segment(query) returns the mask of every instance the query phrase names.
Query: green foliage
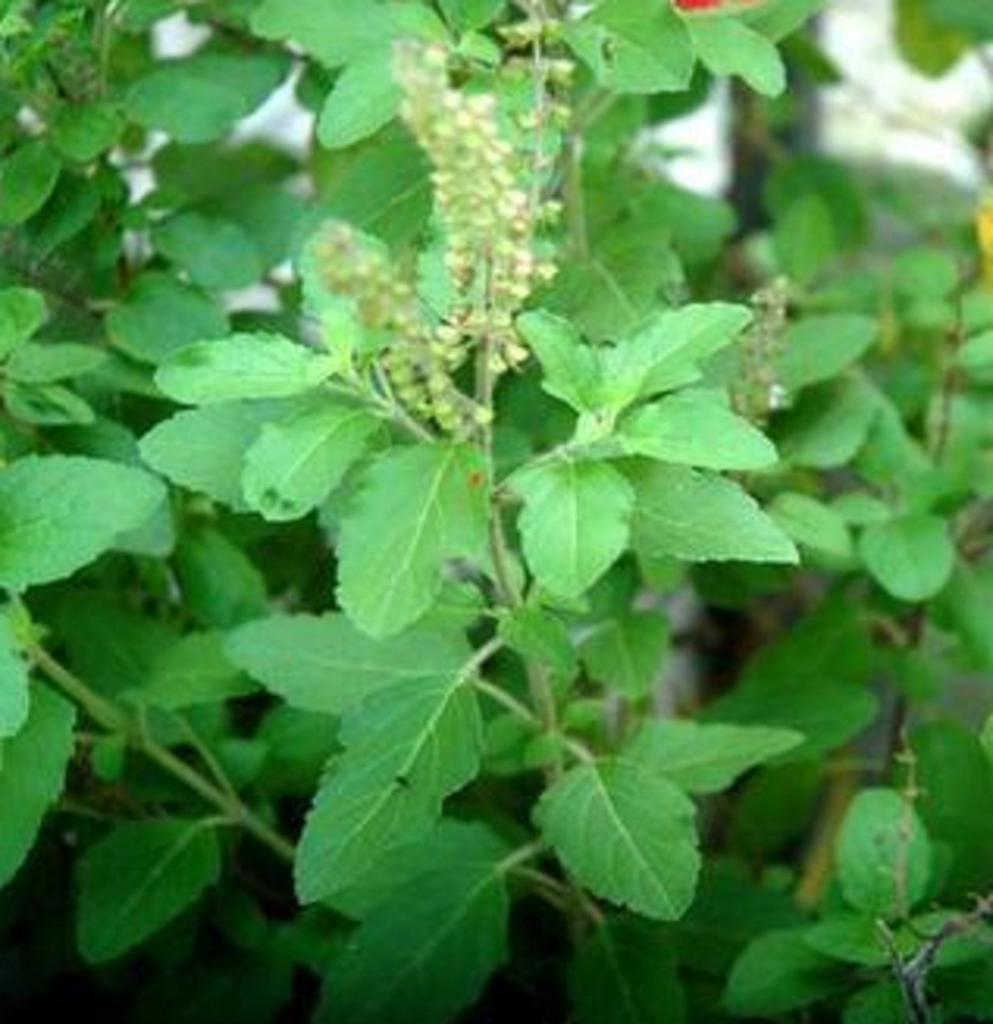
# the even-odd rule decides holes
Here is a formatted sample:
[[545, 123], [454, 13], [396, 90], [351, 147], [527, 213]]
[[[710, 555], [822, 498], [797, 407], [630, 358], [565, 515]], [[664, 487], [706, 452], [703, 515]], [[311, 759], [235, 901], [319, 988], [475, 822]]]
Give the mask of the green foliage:
[[[993, 214], [988, 200], [890, 167], [852, 166], [818, 151], [808, 97], [839, 74], [807, 26], [822, 0], [733, 0], [701, 9], [668, 0], [127, 0], [0, 0], [0, 863], [0, 1016], [45, 1020], [62, 991], [81, 1018], [208, 1023], [429, 1024], [515, 1019], [584, 1024], [715, 1024], [724, 1020], [873, 1022], [987, 1020], [993, 995], [989, 917], [993, 888], [993, 632]], [[895, 39], [914, 68], [938, 76], [993, 35], [987, 5], [971, 0], [899, 0]], [[727, 95], [736, 157], [728, 199], [677, 184], [666, 124], [710, 99]], [[187, 45], [162, 56], [166, 25], [191, 29]], [[271, 137], [292, 96], [300, 133]], [[984, 149], [988, 117], [971, 128], [970, 144]]]

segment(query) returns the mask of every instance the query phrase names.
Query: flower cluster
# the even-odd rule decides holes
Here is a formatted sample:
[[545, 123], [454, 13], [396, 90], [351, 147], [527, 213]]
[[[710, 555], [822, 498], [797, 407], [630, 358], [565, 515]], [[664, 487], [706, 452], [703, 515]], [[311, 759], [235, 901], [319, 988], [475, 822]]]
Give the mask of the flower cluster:
[[733, 393], [734, 404], [739, 413], [757, 424], [764, 424], [770, 414], [784, 407], [789, 397], [777, 378], [776, 361], [782, 349], [783, 337], [787, 322], [790, 296], [789, 282], [781, 277], [755, 293], [752, 299], [754, 318], [751, 326], [741, 340], [742, 365]]

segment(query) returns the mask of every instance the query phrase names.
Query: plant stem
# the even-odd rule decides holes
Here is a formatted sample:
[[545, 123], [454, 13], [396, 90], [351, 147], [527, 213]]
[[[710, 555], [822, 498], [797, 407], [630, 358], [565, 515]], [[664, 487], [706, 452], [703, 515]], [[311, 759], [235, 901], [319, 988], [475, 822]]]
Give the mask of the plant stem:
[[110, 732], [119, 733], [132, 746], [219, 811], [225, 820], [242, 827], [283, 860], [292, 864], [295, 852], [293, 845], [253, 812], [237, 795], [227, 793], [167, 748], [136, 728], [130, 716], [115, 704], [93, 690], [41, 647], [33, 646], [27, 649], [28, 657], [47, 678], [80, 706], [98, 724]]

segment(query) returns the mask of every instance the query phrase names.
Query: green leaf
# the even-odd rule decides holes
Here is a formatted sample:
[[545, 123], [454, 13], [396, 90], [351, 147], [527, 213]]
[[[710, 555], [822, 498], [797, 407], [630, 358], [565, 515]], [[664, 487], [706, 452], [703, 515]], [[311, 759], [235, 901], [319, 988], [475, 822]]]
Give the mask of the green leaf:
[[720, 397], [708, 392], [686, 391], [638, 408], [620, 424], [616, 436], [625, 454], [640, 455], [671, 463], [717, 470], [758, 470], [774, 465], [778, 458], [775, 448], [769, 440], [746, 420], [734, 413]]
[[464, 32], [481, 29], [488, 25], [500, 12], [506, 0], [440, 0], [440, 6], [445, 17], [459, 32]]
[[221, 870], [220, 852], [213, 826], [209, 821], [164, 818], [117, 823], [107, 835], [85, 851], [78, 864], [79, 890], [77, 940], [81, 955], [91, 963], [101, 963], [117, 958], [164, 927], [196, 901], [206, 889], [217, 881]]
[[907, 798], [891, 789], [876, 788], [861, 791], [847, 811], [838, 840], [836, 854], [838, 875], [844, 897], [851, 906], [872, 915], [890, 918], [904, 916], [926, 896], [932, 876], [932, 849], [928, 834], [914, 808]]
[[739, 76], [756, 91], [767, 96], [778, 96], [786, 88], [786, 73], [785, 66], [776, 48], [766, 37], [751, 29], [741, 21], [734, 17], [690, 18], [687, 22], [694, 49], [698, 58], [715, 76]]
[[351, 61], [371, 48], [378, 48], [391, 35], [392, 23], [388, 6], [378, 0], [264, 0], [251, 15], [252, 30], [263, 38], [282, 40], [289, 39], [301, 46], [306, 52], [329, 67], [336, 67]]
[[337, 363], [331, 356], [323, 355], [275, 333], [238, 333], [219, 340], [203, 341], [188, 346], [171, 355], [156, 373], [156, 383], [163, 392], [176, 400], [191, 404], [206, 404], [244, 399], [288, 397], [313, 390], [334, 373]]
[[806, 318], [790, 326], [783, 336], [781, 353], [776, 361], [779, 383], [791, 390], [797, 390], [832, 378], [857, 361], [875, 341], [879, 332], [879, 325], [874, 318], [850, 314], [833, 314]]
[[754, 767], [798, 746], [804, 737], [793, 730], [763, 727], [697, 723], [692, 721], [652, 719], [644, 723], [636, 734], [623, 748], [623, 756], [630, 756], [660, 772], [682, 789], [694, 793], [720, 792], [730, 787], [739, 776]]
[[452, 866], [423, 875], [399, 889], [354, 932], [341, 954], [333, 959], [314, 1024], [328, 1024], [346, 1020], [351, 1024], [447, 1024], [479, 996], [489, 976], [508, 957], [507, 940], [509, 900], [504, 877], [498, 864], [483, 862]]
[[526, 659], [545, 666], [565, 680], [570, 680], [575, 676], [577, 668], [577, 657], [567, 628], [558, 616], [540, 608], [525, 605], [508, 611], [500, 620], [499, 634], [508, 646]]
[[246, 503], [271, 521], [298, 519], [321, 504], [338, 485], [348, 470], [365, 452], [372, 437], [381, 426], [382, 421], [363, 408], [323, 399], [277, 422], [265, 425], [258, 438], [247, 451], [242, 482]]
[[580, 948], [568, 972], [569, 991], [579, 1024], [683, 1024], [687, 1020], [685, 1001], [672, 945], [658, 925], [630, 917], [607, 918]]
[[788, 492], [777, 496], [768, 508], [768, 512], [775, 521], [797, 544], [839, 559], [846, 559], [851, 556], [853, 549], [852, 541], [845, 520], [839, 512], [820, 501], [807, 495]]
[[808, 947], [804, 942], [805, 928], [770, 931], [753, 940], [744, 950], [734, 964], [725, 991], [725, 1005], [732, 1015], [751, 1018], [781, 1017], [812, 1004], [850, 985], [850, 975]]
[[543, 373], [542, 386], [545, 391], [570, 405], [578, 412], [593, 411], [599, 406], [602, 386], [602, 369], [597, 350], [585, 343], [568, 320], [542, 310], [523, 313], [516, 321], [516, 326], [525, 342], [541, 362]]
[[397, 448], [378, 456], [363, 475], [361, 490], [342, 521], [339, 545], [339, 602], [356, 624], [372, 636], [384, 637], [398, 632], [429, 610], [441, 586], [441, 569], [446, 558], [461, 557], [479, 560], [486, 543], [487, 528], [486, 475], [478, 450], [467, 445], [443, 443]]
[[568, 871], [595, 894], [653, 919], [677, 920], [692, 902], [699, 866], [693, 805], [671, 782], [639, 762], [623, 759], [573, 767], [543, 794], [534, 815], [546, 841], [554, 849]]
[[469, 782], [477, 774], [482, 743], [482, 723], [474, 692], [457, 672], [444, 676], [407, 680], [372, 694], [343, 720], [341, 738], [347, 752], [336, 761], [333, 773], [317, 794], [299, 843], [295, 871], [296, 891], [304, 903], [322, 899], [354, 886], [389, 850], [426, 834], [439, 816], [443, 799]]
[[254, 688], [226, 655], [224, 634], [215, 632], [189, 633], [158, 652], [140, 686], [125, 693], [129, 698], [171, 710], [216, 703], [252, 692]]
[[196, 144], [214, 141], [228, 134], [235, 124], [261, 105], [280, 83], [288, 65], [283, 55], [258, 53], [252, 54], [232, 54], [202, 53], [176, 60], [160, 61], [132, 84], [125, 97], [125, 105], [129, 118], [146, 128], [163, 131], [178, 143]]
[[51, 140], [56, 149], [66, 158], [88, 164], [115, 144], [123, 126], [122, 117], [112, 105], [100, 103], [66, 104], [59, 107], [51, 126]]
[[318, 617], [308, 615], [276, 616], [239, 626], [229, 634], [225, 650], [233, 662], [293, 707], [306, 710], [339, 714], [355, 706], [370, 693], [405, 682], [413, 683], [427, 676], [443, 676], [456, 672], [472, 652], [461, 635], [455, 632], [416, 627], [385, 640], [373, 640], [353, 626], [344, 615], [328, 613]]
[[46, 384], [81, 376], [101, 366], [106, 361], [106, 353], [92, 346], [73, 343], [27, 343], [12, 353], [5, 369], [6, 376], [22, 384]]
[[564, 597], [580, 597], [624, 551], [628, 541], [629, 522], [634, 497], [630, 486], [619, 472], [605, 463], [560, 459], [524, 469], [512, 478], [512, 486], [523, 497], [524, 507], [519, 519], [524, 554], [530, 568], [541, 585], [553, 594]]
[[44, 139], [39, 138], [23, 144], [10, 155], [5, 155], [0, 167], [0, 225], [13, 225], [20, 224], [34, 216], [45, 204], [54, 190], [60, 174], [61, 166], [60, 161]]
[[15, 737], [0, 741], [0, 819], [4, 823], [0, 833], [0, 886], [5, 885], [15, 875], [32, 847], [45, 814], [61, 793], [67, 767], [74, 748], [74, 707], [50, 690], [39, 687], [31, 696], [28, 720]]
[[905, 601], [917, 602], [926, 600], [936, 595], [950, 579], [955, 564], [955, 548], [949, 536], [946, 523], [937, 516], [912, 514], [868, 527], [860, 539], [859, 552], [869, 572], [889, 594]]
[[[8, 611], [0, 611], [0, 745], [4, 739], [15, 735], [24, 725], [28, 718], [29, 704], [29, 683], [27, 666], [19, 648]], [[0, 758], [2, 758], [2, 746], [0, 746]]]
[[323, 107], [318, 121], [317, 132], [320, 143], [331, 149], [346, 148], [372, 135], [393, 119], [399, 105], [400, 91], [392, 74], [392, 50], [381, 48], [350, 63], [338, 77]]
[[667, 0], [604, 0], [580, 21], [570, 25], [566, 33], [566, 40], [579, 57], [588, 64], [600, 86], [616, 93], [649, 93], [684, 90], [689, 84], [693, 66], [693, 50], [685, 26]]
[[653, 558], [670, 556], [693, 562], [726, 560], [794, 563], [799, 559], [793, 543], [746, 492], [730, 480], [681, 467], [641, 463], [628, 474], [636, 491], [636, 503], [632, 526], [632, 544], [640, 557]]
[[166, 495], [160, 483], [144, 471], [88, 457], [51, 455], [26, 457], [0, 470], [0, 586], [16, 591], [69, 576], [113, 546], [120, 535], [145, 524]]
[[43, 324], [47, 315], [44, 297], [36, 289], [17, 287], [0, 289], [0, 358], [4, 358], [29, 339]]
[[227, 320], [219, 306], [202, 293], [162, 273], [148, 272], [139, 277], [122, 302], [109, 311], [106, 318], [107, 331], [112, 344], [129, 356], [144, 363], [158, 364], [176, 352], [203, 338], [223, 337], [228, 329]]
[[224, 218], [206, 215], [193, 211], [183, 211], [157, 224], [151, 233], [152, 242], [158, 252], [186, 272], [191, 282], [208, 290], [232, 290], [247, 287], [258, 282], [264, 271], [262, 256], [248, 232], [234, 221]]
[[659, 682], [669, 647], [669, 634], [665, 618], [658, 612], [629, 612], [600, 626], [582, 645], [581, 656], [591, 677], [609, 689], [635, 699], [648, 696]]
[[780, 452], [784, 459], [797, 466], [826, 469], [842, 465], [852, 460], [865, 443], [870, 431], [880, 412], [877, 393], [860, 378], [839, 380], [811, 390], [786, 414], [777, 419], [775, 437]]
[[139, 447], [142, 459], [153, 469], [181, 487], [204, 494], [236, 510], [245, 510], [249, 507], [242, 493], [242, 478], [245, 456], [258, 437], [263, 425], [272, 418], [274, 411], [271, 403], [231, 402], [184, 410], [159, 423], [140, 440]]

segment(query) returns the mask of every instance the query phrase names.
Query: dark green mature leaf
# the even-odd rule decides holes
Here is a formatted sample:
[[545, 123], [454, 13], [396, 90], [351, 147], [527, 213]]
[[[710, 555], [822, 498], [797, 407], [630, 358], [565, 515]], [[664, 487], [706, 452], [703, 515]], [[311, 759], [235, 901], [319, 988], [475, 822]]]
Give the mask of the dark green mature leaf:
[[0, 289], [0, 359], [7, 356], [30, 338], [44, 322], [46, 315], [45, 299], [36, 289], [18, 287]]
[[797, 390], [829, 379], [837, 375], [861, 357], [876, 339], [879, 329], [877, 322], [870, 317], [848, 314], [835, 314], [806, 318], [792, 325], [784, 334], [781, 354], [777, 360], [779, 380], [788, 389]]
[[608, 688], [631, 698], [646, 697], [660, 680], [669, 645], [669, 634], [666, 620], [659, 612], [631, 612], [602, 624], [583, 642], [581, 655], [591, 677]]
[[545, 792], [535, 810], [535, 819], [545, 839], [573, 875], [594, 894], [657, 920], [677, 920], [692, 902], [700, 861], [697, 849], [693, 805], [679, 789], [643, 761], [624, 758], [582, 765], [570, 770]]
[[347, 471], [365, 451], [374, 434], [382, 427], [382, 421], [362, 407], [350, 406], [326, 399], [298, 410], [278, 421], [265, 426], [246, 454], [242, 485], [247, 504], [270, 520], [278, 521], [299, 518], [318, 506], [337, 486]]
[[[18, 732], [27, 720], [29, 708], [29, 686], [27, 666], [21, 654], [10, 619], [9, 611], [0, 611], [0, 742]], [[2, 758], [2, 747], [0, 747], [0, 758]]]
[[183, 211], [157, 225], [152, 234], [152, 241], [158, 251], [175, 265], [184, 269], [193, 283], [207, 289], [214, 290], [245, 288], [257, 282], [264, 271], [262, 256], [250, 235], [236, 222], [224, 218], [208, 216], [194, 211]]
[[114, 960], [155, 933], [190, 906], [217, 880], [221, 869], [220, 852], [212, 822], [163, 818], [118, 823], [105, 837], [87, 849], [79, 863], [79, 891], [77, 939], [81, 954], [92, 963]]
[[482, 740], [482, 722], [474, 693], [458, 672], [406, 681], [375, 692], [344, 718], [340, 737], [347, 750], [335, 763], [333, 773], [318, 793], [307, 819], [298, 849], [294, 872], [299, 899], [310, 903], [350, 888], [375, 866], [376, 862], [392, 849], [426, 834], [439, 816], [443, 799], [463, 786], [477, 774]]
[[371, 693], [405, 681], [413, 683], [428, 676], [442, 676], [456, 672], [472, 651], [459, 633], [416, 627], [384, 640], [374, 640], [356, 628], [344, 615], [328, 613], [319, 617], [307, 615], [279, 616], [243, 624], [229, 634], [225, 648], [232, 661], [292, 706], [305, 710], [339, 714], [353, 707]]
[[88, 163], [113, 146], [122, 130], [122, 117], [112, 105], [101, 103], [66, 104], [58, 108], [51, 127], [51, 141], [62, 155], [71, 160]]
[[15, 591], [68, 576], [114, 545], [119, 536], [146, 523], [164, 497], [164, 488], [157, 480], [142, 470], [80, 456], [29, 456], [0, 470], [0, 585]]
[[877, 917], [903, 917], [927, 894], [931, 880], [933, 853], [927, 833], [912, 804], [906, 798], [893, 790], [878, 788], [861, 791], [847, 812], [837, 844], [837, 870], [845, 899], [856, 908]]
[[38, 688], [31, 696], [30, 712], [26, 723], [16, 736], [0, 741], [0, 819], [3, 823], [0, 833], [0, 886], [4, 885], [14, 876], [32, 847], [45, 813], [62, 791], [64, 777], [74, 746], [74, 708], [48, 689]]
[[860, 538], [859, 551], [867, 569], [888, 593], [905, 601], [918, 602], [935, 596], [950, 579], [955, 564], [955, 549], [944, 520], [935, 515], [909, 515], [868, 527]]
[[682, 1024], [687, 1020], [685, 999], [679, 978], [672, 944], [659, 926], [631, 917], [615, 917], [606, 919], [580, 948], [568, 972], [569, 992], [580, 1024]]
[[727, 983], [725, 1002], [727, 1009], [735, 1016], [759, 1018], [781, 1016], [810, 1005], [844, 988], [848, 982], [847, 974], [804, 943], [804, 929], [768, 931], [750, 943], [735, 963]]
[[394, 449], [377, 457], [364, 474], [362, 488], [343, 520], [339, 545], [339, 579], [338, 596], [343, 608], [358, 626], [373, 636], [384, 637], [400, 631], [429, 610], [441, 586], [441, 568], [446, 558], [463, 557], [478, 560], [486, 542], [486, 475], [478, 450], [467, 445], [440, 443]]
[[524, 469], [513, 477], [512, 485], [524, 498], [524, 507], [519, 520], [525, 558], [539, 583], [552, 594], [575, 598], [589, 588], [623, 552], [627, 545], [634, 493], [622, 474], [606, 463], [560, 459]]
[[632, 524], [632, 544], [637, 552], [647, 558], [675, 557], [688, 561], [722, 561], [726, 560], [795, 563], [799, 558], [792, 541], [742, 488], [731, 481], [718, 476], [681, 467], [642, 462], [631, 468], [628, 475], [635, 488], [636, 502]]
[[342, 954], [331, 962], [322, 1001], [314, 1021], [323, 1024], [346, 1020], [354, 1024], [446, 1024], [479, 995], [489, 976], [506, 959], [509, 901], [505, 879], [498, 863], [478, 862], [452, 866], [424, 874], [399, 889], [356, 930]]
[[190, 633], [169, 645], [158, 653], [140, 687], [130, 691], [126, 695], [137, 701], [172, 710], [216, 703], [252, 692], [254, 687], [226, 655], [223, 634], [217, 632]]
[[625, 745], [623, 752], [664, 775], [683, 790], [696, 793], [718, 792], [728, 788], [741, 774], [758, 765], [798, 746], [805, 738], [794, 730], [752, 726], [739, 726], [697, 723], [692, 721], [652, 719], [644, 723], [634, 737]]
[[333, 357], [317, 352], [277, 334], [258, 333], [254, 334], [235, 334], [218, 340], [202, 341], [183, 348], [172, 354], [156, 373], [156, 383], [164, 393], [177, 400], [191, 404], [208, 404], [246, 399], [290, 397], [313, 390], [334, 373], [337, 365]]
[[616, 436], [625, 454], [646, 456], [666, 462], [715, 470], [758, 470], [774, 465], [778, 457], [773, 444], [745, 419], [735, 414], [719, 396], [699, 391], [686, 391], [640, 407], [620, 424]]
[[0, 225], [15, 225], [26, 221], [39, 211], [46, 202], [55, 188], [61, 169], [60, 161], [44, 139], [39, 138], [23, 144], [10, 155], [6, 155], [0, 167]]

